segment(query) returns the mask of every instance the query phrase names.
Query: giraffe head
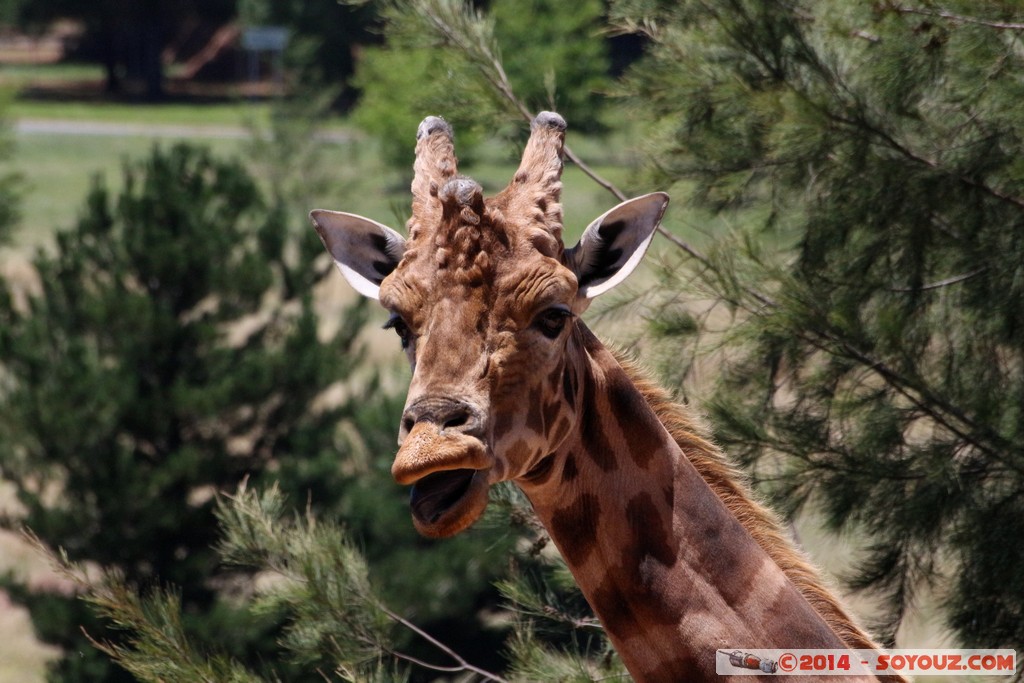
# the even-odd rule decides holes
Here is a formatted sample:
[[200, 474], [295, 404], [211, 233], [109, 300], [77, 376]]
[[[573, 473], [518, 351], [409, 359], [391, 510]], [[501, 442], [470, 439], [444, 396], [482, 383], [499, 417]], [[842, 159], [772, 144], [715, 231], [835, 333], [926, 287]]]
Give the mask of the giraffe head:
[[521, 163], [508, 188], [486, 199], [479, 184], [458, 174], [451, 127], [443, 119], [428, 116], [418, 127], [408, 238], [381, 224], [353, 214], [319, 210], [310, 213], [315, 228], [346, 279], [361, 294], [378, 299], [391, 316], [386, 326], [395, 329], [414, 372], [399, 430], [399, 449], [391, 471], [398, 484], [412, 485], [411, 506], [415, 527], [426, 536], [450, 536], [470, 526], [486, 508], [488, 486], [500, 481], [525, 477], [556, 449], [577, 422], [572, 356], [578, 349], [575, 320], [593, 298], [623, 280], [640, 261], [666, 208], [668, 197], [660, 192], [626, 201], [592, 221], [576, 247], [563, 248], [560, 196], [565, 120], [547, 111], [535, 117]]

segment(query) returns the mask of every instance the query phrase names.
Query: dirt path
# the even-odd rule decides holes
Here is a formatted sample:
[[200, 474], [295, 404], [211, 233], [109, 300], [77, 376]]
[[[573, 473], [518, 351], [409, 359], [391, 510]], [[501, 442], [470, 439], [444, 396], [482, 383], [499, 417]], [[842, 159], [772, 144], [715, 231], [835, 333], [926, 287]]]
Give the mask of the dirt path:
[[[128, 136], [166, 138], [220, 139], [250, 139], [253, 135], [253, 130], [244, 126], [216, 125], [162, 124], [52, 119], [37, 119], [28, 118], [15, 121], [12, 127], [16, 135], [62, 135], [124, 137]], [[317, 133], [317, 139], [340, 144], [350, 142], [355, 138], [351, 132], [340, 130], [324, 130]]]

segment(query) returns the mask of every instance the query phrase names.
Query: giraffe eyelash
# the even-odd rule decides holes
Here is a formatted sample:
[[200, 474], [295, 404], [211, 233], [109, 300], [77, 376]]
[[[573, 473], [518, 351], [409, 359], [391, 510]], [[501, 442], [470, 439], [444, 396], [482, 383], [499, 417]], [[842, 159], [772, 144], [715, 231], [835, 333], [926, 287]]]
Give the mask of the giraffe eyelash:
[[402, 349], [408, 348], [412, 335], [411, 330], [399, 314], [392, 314], [388, 321], [383, 325], [383, 329], [394, 329], [401, 341]]

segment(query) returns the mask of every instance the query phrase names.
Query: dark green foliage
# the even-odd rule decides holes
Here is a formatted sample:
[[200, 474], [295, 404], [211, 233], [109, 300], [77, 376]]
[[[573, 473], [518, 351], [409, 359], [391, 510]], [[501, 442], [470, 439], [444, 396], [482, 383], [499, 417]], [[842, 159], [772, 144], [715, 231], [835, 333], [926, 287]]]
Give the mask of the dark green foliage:
[[[689, 193], [694, 204], [713, 210], [747, 233], [748, 238], [721, 242], [698, 267], [704, 288], [731, 305], [736, 320], [729, 338], [743, 343], [730, 356], [712, 416], [722, 442], [772, 484], [765, 488], [791, 513], [811, 502], [834, 529], [859, 529], [871, 540], [865, 561], [848, 576], [852, 585], [874, 589], [887, 598], [879, 633], [889, 640], [921, 587], [935, 586], [949, 623], [968, 646], [1019, 648], [1024, 641], [1024, 545], [1011, 541], [1024, 533], [1024, 279], [1024, 114], [1022, 108], [1022, 11], [1017, 3], [774, 3], [721, 0], [707, 3], [618, 2], [619, 22], [648, 31], [655, 42], [647, 59], [633, 70], [628, 85], [655, 130], [651, 176]], [[784, 246], [777, 256], [757, 243]]]
[[295, 81], [303, 89], [325, 89], [335, 94], [334, 104], [348, 106], [354, 101], [355, 92], [347, 86], [354, 70], [357, 46], [377, 41], [371, 29], [376, 19], [376, 12], [373, 3], [311, 2], [296, 0], [237, 0], [239, 20], [246, 26], [261, 25], [280, 25], [289, 29], [289, 41], [286, 50], [286, 60]]
[[152, 101], [164, 97], [164, 73], [163, 50], [200, 22], [209, 22], [215, 25], [228, 21], [235, 15], [235, 0], [177, 0], [173, 2], [157, 0], [99, 0], [83, 3], [72, 0], [12, 0], [7, 8], [8, 16], [14, 15], [22, 26], [38, 28], [56, 20], [69, 18], [81, 21], [87, 30], [78, 48], [81, 57], [104, 64], [106, 74], [106, 88], [109, 93], [141, 95]]
[[560, 113], [572, 122], [573, 130], [591, 132], [599, 129], [603, 98], [609, 86], [608, 72], [609, 60], [602, 34], [605, 28], [603, 3], [597, 0], [585, 0], [569, 3], [546, 0], [493, 0], [489, 4], [489, 15], [494, 24], [495, 41], [500, 48], [506, 72], [516, 94], [533, 112], [549, 109]]
[[[130, 582], [166, 582], [177, 586], [190, 626], [205, 639], [227, 632], [242, 655], [273, 623], [239, 620], [210, 583], [217, 561], [212, 549], [216, 534], [212, 511], [214, 492], [233, 487], [243, 476], [258, 478], [270, 468], [288, 468], [287, 489], [298, 496], [324, 481], [318, 469], [287, 465], [295, 459], [340, 461], [336, 424], [355, 410], [350, 402], [312, 407], [324, 390], [347, 375], [358, 361], [354, 341], [364, 319], [364, 307], [349, 308], [337, 334], [325, 344], [318, 339], [310, 292], [320, 275], [309, 264], [321, 248], [310, 230], [295, 238], [281, 209], [265, 205], [252, 179], [238, 164], [219, 161], [194, 148], [178, 146], [125, 168], [125, 191], [114, 201], [98, 183], [76, 228], [59, 236], [55, 254], [40, 253], [34, 260], [44, 290], [24, 303], [15, 301], [5, 286], [0, 303], [0, 355], [5, 360], [0, 430], [0, 465], [4, 478], [13, 482], [27, 515], [20, 522], [73, 559], [119, 569]], [[101, 632], [74, 598], [21, 595], [30, 605], [40, 635], [70, 651], [54, 673], [57, 680], [116, 680], [120, 675], [98, 661], [76, 626], [84, 623], [95, 636]]]
[[[363, 92], [353, 114], [353, 119], [361, 128], [377, 138], [381, 156], [391, 167], [411, 173], [413, 155], [409, 143], [409, 131], [414, 131], [426, 112], [446, 112], [445, 117], [457, 128], [460, 152], [464, 158], [480, 140], [478, 130], [500, 107], [489, 93], [474, 86], [472, 67], [457, 61], [443, 51], [424, 47], [400, 47], [389, 44], [367, 48], [354, 76], [354, 85]], [[478, 107], [455, 109], [445, 100], [458, 91], [465, 100], [478, 98]]]

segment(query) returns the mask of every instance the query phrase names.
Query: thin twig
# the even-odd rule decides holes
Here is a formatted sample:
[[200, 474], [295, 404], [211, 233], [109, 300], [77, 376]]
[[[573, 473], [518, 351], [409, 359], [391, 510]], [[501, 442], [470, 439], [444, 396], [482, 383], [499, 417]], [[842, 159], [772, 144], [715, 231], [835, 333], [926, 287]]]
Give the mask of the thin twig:
[[380, 605], [381, 611], [388, 617], [412, 631], [438, 649], [457, 663], [458, 667], [441, 667], [423, 662], [404, 654], [395, 652], [390, 653], [412, 662], [435, 670], [448, 672], [471, 671], [489, 680], [499, 683], [509, 683], [506, 679], [471, 664], [453, 650], [411, 622], [385, 607]]
[[[564, 155], [578, 167], [589, 177], [593, 180], [600, 186], [608, 191], [620, 201], [625, 201], [628, 197], [617, 187], [612, 183], [595, 172], [590, 166], [585, 163], [566, 145], [563, 148]], [[533, 116], [528, 115], [529, 120]]]
[[968, 273], [950, 277], [931, 283], [917, 287], [907, 287], [891, 288], [891, 291], [903, 293], [934, 290], [963, 282], [976, 276], [988, 270], [988, 266], [977, 269]]
[[384, 649], [388, 654], [394, 657], [411, 663], [421, 667], [435, 671], [447, 673], [459, 673], [465, 671], [465, 668], [461, 666], [443, 666], [430, 663], [412, 656], [405, 653], [390, 649]]
[[1000, 30], [1024, 30], [1024, 23], [994, 21], [962, 15], [958, 15], [945, 10], [930, 10], [918, 8], [912, 8], [893, 5], [892, 9], [901, 14], [911, 14], [942, 18], [957, 23], [964, 23], [984, 26]]

